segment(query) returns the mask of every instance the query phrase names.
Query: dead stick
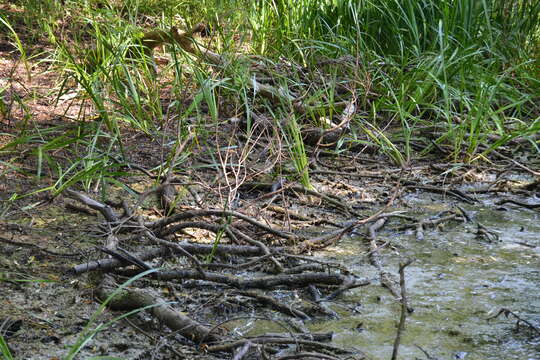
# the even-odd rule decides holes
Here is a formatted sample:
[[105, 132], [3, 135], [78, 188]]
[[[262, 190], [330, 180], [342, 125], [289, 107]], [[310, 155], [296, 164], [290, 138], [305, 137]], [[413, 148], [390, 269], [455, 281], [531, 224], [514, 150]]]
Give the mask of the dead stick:
[[501, 308], [497, 314], [487, 319], [488, 321], [492, 319], [496, 318], [502, 314], [504, 314], [506, 318], [508, 318], [510, 314], [511, 315], [515, 317], [518, 321], [516, 325], [519, 329], [519, 323], [522, 322], [529, 326], [529, 328], [535, 332], [539, 335], [540, 335], [540, 329], [534, 326], [533, 324], [517, 315], [517, 314], [508, 309], [504, 308]]
[[276, 344], [289, 345], [293, 344], [300, 345], [307, 348], [314, 348], [341, 354], [350, 354], [351, 351], [339, 347], [321, 343], [320, 342], [304, 340], [292, 338], [288, 339], [289, 338], [275, 337], [274, 338], [268, 337], [256, 337], [258, 338], [243, 339], [227, 343], [223, 342], [206, 347], [206, 352], [214, 352], [229, 351], [242, 345], [249, 341], [256, 344]]
[[210, 209], [206, 210], [191, 210], [152, 222], [146, 223], [144, 225], [149, 228], [156, 229], [161, 229], [170, 224], [193, 217], [214, 216], [228, 217], [229, 216], [236, 217], [249, 223], [261, 229], [279, 237], [287, 239], [297, 239], [296, 235], [277, 230], [243, 214], [235, 211], [228, 211]]
[[401, 298], [401, 314], [398, 329], [394, 343], [393, 347], [393, 351], [392, 355], [391, 360], [396, 360], [401, 339], [401, 335], [404, 329], [405, 325], [406, 316], [408, 305], [407, 307], [407, 303], [405, 281], [404, 269], [413, 262], [409, 260], [405, 263], [401, 263], [399, 269], [400, 278]]
[[[223, 245], [218, 245], [216, 249], [212, 244], [201, 244], [185, 242], [176, 244], [191, 254], [200, 254], [207, 255], [214, 251], [218, 255], [233, 255], [245, 257], [254, 256], [259, 256], [263, 255], [262, 251], [259, 247], [253, 246]], [[118, 259], [108, 259], [101, 259], [82, 264], [76, 265], [69, 270], [69, 273], [78, 274], [99, 269], [105, 271], [120, 267], [127, 265]], [[148, 260], [162, 256], [170, 256], [170, 250], [176, 254], [184, 254], [184, 252], [174, 247], [159, 247], [134, 254], [141, 260]], [[287, 248], [279, 247], [281, 248], [271, 248], [271, 253], [279, 253], [287, 251]], [[249, 265], [246, 262], [244, 266]]]
[[[192, 255], [185, 249], [181, 246], [175, 243], [162, 239], [161, 239], [154, 235], [151, 231], [147, 229], [142, 226], [144, 234], [153, 242], [157, 244], [171, 248], [187, 257], [193, 264], [196, 268], [199, 273], [205, 278], [205, 273], [201, 266], [200, 262]], [[139, 219], [140, 224], [142, 224], [142, 219]]]
[[239, 230], [234, 228], [235, 227], [231, 227], [231, 232], [250, 244], [253, 245], [260, 247], [262, 252], [264, 253], [264, 255], [270, 256], [270, 259], [274, 264], [279, 273], [283, 272], [284, 271], [284, 267], [279, 262], [271, 253], [268, 247], [263, 243], [250, 237]]
[[73, 198], [95, 210], [99, 211], [105, 218], [109, 223], [116, 223], [119, 219], [118, 215], [114, 212], [110, 206], [99, 202], [81, 193], [68, 189], [64, 191]]
[[[189, 279], [194, 280], [202, 280], [217, 283], [244, 290], [252, 288], [267, 289], [271, 289], [278, 286], [293, 288], [301, 288], [315, 284], [329, 286], [339, 286], [347, 283], [348, 277], [344, 275], [324, 272], [307, 272], [300, 274], [285, 275], [281, 274], [277, 275], [267, 275], [247, 278], [244, 276], [238, 276], [208, 271], [201, 274], [198, 270], [181, 269], [179, 270], [163, 270], [152, 273], [151, 277], [163, 280], [169, 280], [178, 279], [185, 280]], [[140, 273], [140, 271], [135, 269], [127, 269], [116, 273], [131, 277]]]
[[243, 291], [239, 291], [238, 294], [253, 298], [257, 300], [263, 304], [268, 305], [274, 309], [284, 314], [289, 315], [300, 318], [305, 320], [309, 319], [309, 316], [303, 312], [299, 310], [295, 309], [291, 306], [287, 306], [280, 303], [275, 299], [270, 296], [265, 295], [253, 290], [247, 290]]
[[145, 290], [138, 290], [131, 288], [124, 288], [118, 293], [114, 293], [117, 286], [112, 277], [106, 274], [96, 290], [97, 299], [103, 300], [111, 298], [106, 305], [113, 310], [117, 310], [128, 311], [145, 308], [153, 317], [158, 319], [169, 328], [187, 338], [196, 341], [206, 339], [210, 341], [214, 341], [220, 338], [217, 334], [210, 334], [210, 328], [177, 311], [167, 302], [154, 292]]

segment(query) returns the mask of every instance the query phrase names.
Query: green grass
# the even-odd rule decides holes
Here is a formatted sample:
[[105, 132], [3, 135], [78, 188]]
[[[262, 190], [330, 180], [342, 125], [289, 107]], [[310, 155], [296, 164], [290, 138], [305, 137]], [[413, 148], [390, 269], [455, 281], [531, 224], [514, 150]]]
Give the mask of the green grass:
[[[106, 198], [110, 186], [126, 186], [117, 179], [127, 174], [130, 157], [127, 141], [135, 134], [170, 145], [193, 135], [193, 146], [180, 157], [173, 156], [175, 149], [163, 149], [163, 163], [154, 168], [162, 177], [168, 167], [186, 167], [204, 145], [209, 144], [229, 116], [245, 119], [247, 136], [257, 140], [258, 134], [251, 135], [261, 117], [271, 120], [271, 155], [281, 162], [268, 171], [276, 177], [282, 174], [280, 169], [293, 168], [296, 173], [288, 178], [312, 189], [309, 168], [311, 150], [302, 139], [303, 127], [327, 127], [330, 122], [338, 123], [344, 103], [355, 97], [358, 114], [351, 119], [350, 131], [338, 144], [337, 153], [359, 145], [372, 145], [393, 164], [404, 167], [418, 156], [441, 160], [440, 148], [447, 149], [444, 160], [459, 164], [481, 160], [514, 139], [528, 139], [528, 151], [540, 155], [538, 136], [540, 132], [540, 0], [273, 0], [131, 1], [19, 0], [0, 16], [1, 37], [11, 43], [29, 78], [32, 64], [44, 64], [59, 77], [51, 90], [58, 100], [69, 91], [78, 93], [71, 106], [83, 106], [72, 122], [47, 127], [34, 118], [27, 103], [31, 100], [9, 90], [16, 79], [7, 79], [0, 88], [0, 120], [14, 126], [0, 136], [1, 176], [13, 171], [36, 179], [38, 188], [29, 193], [13, 194], [0, 210], [3, 219], [16, 199], [46, 191], [55, 196], [70, 186], [99, 191]], [[144, 30], [169, 29], [172, 24], [184, 30], [201, 21], [211, 25], [210, 48], [228, 61], [216, 67], [187, 54], [179, 46], [169, 45], [164, 49], [171, 61], [155, 73], [151, 63], [142, 56], [130, 56]], [[121, 317], [102, 325], [98, 320], [110, 298], [97, 310], [66, 358], [75, 358], [97, 333]], [[275, 87], [277, 100], [262, 95], [253, 84], [264, 78]], [[13, 359], [4, 340], [0, 336], [0, 351], [4, 359]], [[233, 136], [212, 151], [236, 147]], [[254, 61], [266, 65], [264, 74], [249, 70]], [[213, 162], [201, 165], [220, 170], [218, 155]], [[305, 111], [300, 111], [290, 96], [301, 101]], [[175, 123], [173, 137], [164, 129]], [[217, 246], [223, 234], [220, 230], [214, 239]], [[254, 58], [237, 57], [236, 53], [259, 56]], [[328, 61], [337, 61], [335, 65], [320, 65]], [[12, 118], [18, 108], [21, 116]], [[226, 207], [235, 199], [226, 199]], [[46, 281], [34, 279], [16, 281]]]
[[10, 350], [3, 336], [0, 335], [0, 351], [4, 360], [13, 360], [14, 358], [10, 351]]
[[[355, 1], [337, 0], [185, 1], [181, 2], [146, 0], [127, 2], [99, 0], [81, 2], [66, 0], [61, 7], [57, 1], [22, 0], [1, 18], [1, 23], [26, 65], [33, 56], [28, 51], [35, 42], [45, 42], [49, 45], [39, 59], [60, 75], [57, 87], [58, 97], [77, 86], [81, 99], [96, 118], [82, 111], [77, 119], [80, 126], [63, 134], [41, 127], [28, 117], [25, 124], [0, 150], [4, 154], [29, 145], [36, 159], [38, 179], [45, 168], [55, 180], [45, 189], [57, 194], [68, 186], [79, 184], [86, 188], [105, 185], [118, 174], [119, 163], [110, 159], [126, 159], [122, 134], [127, 128], [154, 138], [161, 138], [164, 122], [175, 119], [182, 133], [189, 122], [197, 141], [205, 142], [210, 124], [224, 121], [224, 109], [232, 107], [237, 115], [246, 118], [248, 133], [252, 127], [252, 113], [263, 113], [278, 123], [292, 111], [290, 126], [280, 126], [285, 160], [293, 163], [302, 184], [309, 187], [308, 156], [300, 135], [303, 126], [325, 126], [322, 118], [333, 120], [340, 116], [340, 105], [355, 95], [360, 114], [352, 119], [350, 136], [339, 144], [342, 150], [357, 143], [374, 145], [394, 163], [402, 166], [418, 156], [428, 156], [441, 145], [449, 149], [448, 161], [463, 162], [477, 160], [483, 144], [493, 150], [516, 138], [533, 136], [540, 131], [540, 0], [505, 1], [501, 0], [365, 0]], [[208, 23], [212, 30], [210, 48], [230, 60], [221, 67], [211, 66], [187, 54], [177, 46], [166, 46], [172, 61], [155, 73], [150, 62], [126, 56], [144, 29], [167, 29], [172, 25], [187, 28], [201, 21]], [[302, 99], [307, 111], [297, 113], [289, 100], [272, 102], [254, 93], [253, 84], [255, 74], [249, 70], [249, 62], [235, 57], [234, 53], [260, 56], [257, 61], [276, 65], [263, 75], [274, 79], [272, 83]], [[320, 67], [321, 61], [347, 57], [353, 60], [346, 65]], [[12, 104], [1, 98], [0, 109], [4, 116], [9, 115]], [[50, 155], [60, 150], [70, 154], [68, 161]], [[166, 108], [162, 102], [163, 96], [173, 99]], [[531, 139], [531, 151], [538, 151], [538, 143]], [[487, 140], [493, 134], [500, 136], [498, 141]], [[18, 99], [20, 107], [24, 107], [24, 99]], [[340, 85], [349, 91], [339, 91]]]
[[69, 349], [69, 351], [64, 360], [74, 360], [84, 347], [88, 345], [99, 332], [112, 325], [120, 320], [128, 317], [139, 312], [154, 307], [162, 305], [160, 304], [155, 304], [136, 309], [120, 315], [105, 323], [102, 322], [98, 324], [99, 318], [105, 311], [108, 303], [110, 303], [116, 296], [121, 297], [122, 291], [131, 284], [137, 280], [147, 275], [157, 271], [156, 269], [146, 271], [131, 278], [122, 284], [109, 295], [100, 305], [98, 309], [94, 312], [86, 325], [79, 335], [75, 343]]
[[313, 187], [310, 181], [308, 165], [309, 167], [309, 160], [306, 154], [305, 147], [302, 139], [300, 127], [295, 116], [290, 116], [287, 121], [286, 126], [287, 140], [289, 151], [294, 167], [299, 175], [299, 180], [302, 185], [309, 190], [313, 190]]
[[408, 160], [411, 155], [410, 142], [416, 127], [435, 123], [443, 126], [444, 136], [437, 141], [449, 140], [454, 147], [453, 160], [457, 161], [464, 151], [470, 155], [476, 153], [478, 144], [485, 140], [486, 135], [494, 133], [501, 135], [518, 130], [509, 128], [514, 119], [533, 121], [539, 117], [539, 54], [538, 49], [540, 1], [418, 1], [413, 0], [355, 1], [326, 1], [307, 0], [298, 2], [288, 1], [257, 1], [259, 18], [253, 21], [262, 35], [258, 35], [259, 49], [268, 49], [277, 54], [293, 54], [298, 61], [351, 54], [359, 59], [361, 64], [376, 76], [374, 91], [380, 95], [372, 104], [372, 111], [398, 120], [402, 128], [401, 136], [403, 157]]

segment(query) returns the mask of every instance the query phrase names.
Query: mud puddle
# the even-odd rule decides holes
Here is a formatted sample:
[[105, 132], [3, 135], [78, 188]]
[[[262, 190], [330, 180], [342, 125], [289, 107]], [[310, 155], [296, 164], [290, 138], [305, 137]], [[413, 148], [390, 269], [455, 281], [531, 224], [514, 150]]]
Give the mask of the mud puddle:
[[[498, 240], [490, 241], [477, 238], [477, 224], [451, 222], [442, 228], [429, 230], [423, 241], [418, 241], [412, 233], [391, 230], [399, 225], [393, 220], [378, 237], [379, 242], [388, 244], [382, 254], [385, 268], [397, 274], [400, 259], [408, 257], [416, 260], [405, 270], [409, 304], [415, 311], [408, 315], [405, 332], [401, 343], [399, 359], [425, 359], [426, 355], [419, 347], [435, 359], [531, 359], [540, 359], [540, 336], [522, 326], [517, 332], [515, 319], [502, 316], [489, 320], [502, 308], [508, 309], [537, 326], [540, 321], [540, 215], [538, 211], [508, 206], [497, 206], [485, 198], [478, 204], [465, 207], [475, 220], [498, 235]], [[336, 343], [360, 348], [377, 360], [390, 358], [401, 307], [390, 293], [374, 280], [373, 285], [349, 292], [335, 309], [343, 317], [339, 320], [312, 324], [312, 330], [336, 331]], [[328, 249], [326, 255], [352, 268], [357, 273], [373, 278], [377, 277], [376, 271], [367, 261], [365, 240], [361, 236], [344, 239], [333, 249]], [[430, 196], [409, 195], [405, 202], [416, 207], [412, 212], [426, 218], [452, 206]]]

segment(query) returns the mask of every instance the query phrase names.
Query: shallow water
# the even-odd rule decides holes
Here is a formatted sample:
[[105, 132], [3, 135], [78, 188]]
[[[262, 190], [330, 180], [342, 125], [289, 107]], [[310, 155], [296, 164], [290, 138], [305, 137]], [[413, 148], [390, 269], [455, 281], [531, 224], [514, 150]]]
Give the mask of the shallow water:
[[[476, 220], [499, 235], [499, 240], [492, 242], [476, 238], [476, 224], [451, 222], [442, 229], [425, 230], [425, 240], [417, 241], [413, 233], [391, 231], [397, 220], [389, 222], [386, 231], [379, 232], [379, 240], [390, 241], [392, 247], [381, 252], [385, 269], [397, 274], [399, 260], [408, 257], [416, 259], [406, 270], [406, 284], [409, 304], [415, 311], [408, 315], [398, 359], [427, 359], [418, 346], [436, 359], [540, 359], [540, 337], [524, 329], [515, 333], [515, 318], [500, 317], [487, 321], [502, 308], [507, 308], [540, 328], [540, 212], [509, 206], [500, 211], [487, 200], [480, 204], [466, 207]], [[312, 330], [336, 332], [336, 344], [359, 347], [374, 359], [390, 359], [400, 313], [400, 305], [387, 290], [379, 286], [376, 279], [372, 285], [350, 291], [334, 308], [342, 317], [338, 320], [311, 324]], [[333, 249], [328, 249], [325, 255], [350, 266], [359, 275], [377, 279], [378, 275], [365, 256], [367, 243], [361, 236], [344, 240]], [[416, 206], [412, 214], [425, 218], [447, 206], [429, 197], [423, 199], [406, 199]], [[524, 243], [537, 247], [533, 248], [518, 243]]]

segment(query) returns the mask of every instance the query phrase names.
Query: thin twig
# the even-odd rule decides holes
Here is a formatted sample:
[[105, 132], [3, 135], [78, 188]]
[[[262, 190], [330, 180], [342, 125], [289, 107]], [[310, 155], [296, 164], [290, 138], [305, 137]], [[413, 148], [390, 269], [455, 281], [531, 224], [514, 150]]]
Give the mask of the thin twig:
[[401, 314], [398, 329], [394, 343], [392, 356], [391, 360], [397, 360], [398, 351], [401, 339], [401, 335], [404, 329], [405, 325], [406, 315], [408, 306], [407, 305], [406, 291], [404, 269], [413, 262], [410, 259], [406, 262], [400, 264], [399, 271], [400, 277], [401, 299]]

